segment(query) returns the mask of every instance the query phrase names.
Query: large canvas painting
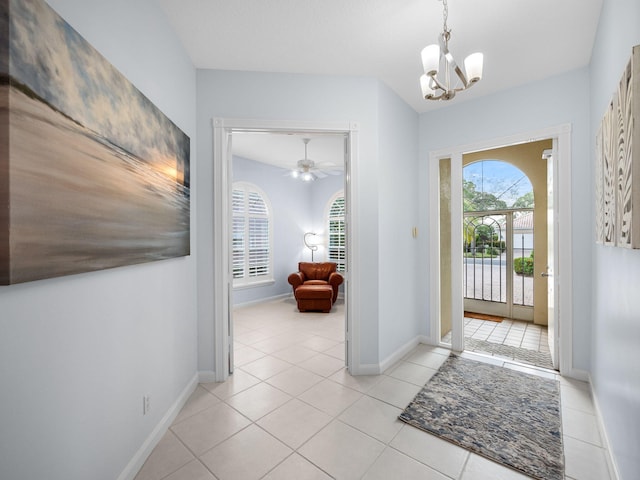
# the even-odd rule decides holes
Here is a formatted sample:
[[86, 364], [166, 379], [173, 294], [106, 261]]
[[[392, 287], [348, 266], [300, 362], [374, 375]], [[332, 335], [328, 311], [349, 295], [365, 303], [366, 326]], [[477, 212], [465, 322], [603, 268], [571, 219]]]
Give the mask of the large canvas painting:
[[640, 45], [633, 48], [631, 59], [627, 65], [611, 102], [602, 120], [596, 139], [596, 235], [596, 241], [601, 244], [629, 248], [640, 248], [640, 87]]
[[0, 0], [0, 279], [4, 285], [190, 255], [190, 139], [51, 8], [43, 0]]

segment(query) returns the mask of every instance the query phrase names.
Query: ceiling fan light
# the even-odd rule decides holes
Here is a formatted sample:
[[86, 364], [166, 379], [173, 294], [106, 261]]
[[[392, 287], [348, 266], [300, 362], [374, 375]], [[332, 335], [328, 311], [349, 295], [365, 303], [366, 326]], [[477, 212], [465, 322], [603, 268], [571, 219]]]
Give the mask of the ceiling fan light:
[[432, 76], [437, 75], [439, 69], [440, 61], [440, 49], [439, 45], [435, 44], [431, 44], [424, 48], [421, 54], [423, 66], [424, 71], [427, 76]]
[[294, 178], [298, 178], [299, 174], [298, 170], [292, 170], [291, 175]]
[[420, 83], [422, 91], [423, 98], [428, 99], [433, 98], [436, 92], [435, 91], [431, 86], [431, 78], [428, 76], [423, 74], [420, 78]]
[[483, 54], [479, 52], [471, 54], [465, 58], [464, 62], [466, 74], [469, 83], [473, 83], [477, 82], [482, 79], [483, 69]]
[[305, 172], [302, 176], [302, 180], [306, 182], [309, 182], [313, 180], [314, 179], [312, 174], [309, 172]]

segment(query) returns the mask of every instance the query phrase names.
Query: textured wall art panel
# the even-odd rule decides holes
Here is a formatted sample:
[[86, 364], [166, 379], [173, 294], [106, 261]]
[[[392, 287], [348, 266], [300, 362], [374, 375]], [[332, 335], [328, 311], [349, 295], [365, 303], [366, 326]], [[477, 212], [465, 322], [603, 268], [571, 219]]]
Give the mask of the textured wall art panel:
[[602, 120], [596, 140], [596, 184], [595, 188], [596, 204], [596, 242], [608, 245], [614, 245], [626, 248], [640, 248], [640, 171], [640, 154], [638, 150], [640, 146], [640, 126], [638, 118], [640, 118], [640, 47], [636, 45], [611, 102]]
[[190, 255], [190, 139], [77, 32], [42, 0], [0, 0], [0, 284], [11, 284]]

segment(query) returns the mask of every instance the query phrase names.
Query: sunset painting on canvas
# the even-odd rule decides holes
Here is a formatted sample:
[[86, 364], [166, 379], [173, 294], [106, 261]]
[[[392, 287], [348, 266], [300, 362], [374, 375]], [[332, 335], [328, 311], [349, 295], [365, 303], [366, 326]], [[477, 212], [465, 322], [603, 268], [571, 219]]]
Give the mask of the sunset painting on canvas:
[[126, 78], [42, 0], [0, 0], [0, 130], [0, 284], [10, 284], [184, 256], [190, 253], [190, 139]]

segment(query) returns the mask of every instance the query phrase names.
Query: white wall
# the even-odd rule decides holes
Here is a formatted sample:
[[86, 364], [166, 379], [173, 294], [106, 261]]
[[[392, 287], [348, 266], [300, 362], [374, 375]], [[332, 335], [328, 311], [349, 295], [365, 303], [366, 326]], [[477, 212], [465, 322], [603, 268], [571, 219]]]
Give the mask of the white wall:
[[[420, 118], [420, 197], [422, 230], [427, 229], [428, 199], [426, 193], [428, 186], [428, 159], [430, 151], [482, 142], [540, 130], [565, 124], [571, 124], [572, 188], [573, 243], [572, 247], [573, 277], [573, 367], [588, 372], [590, 365], [591, 324], [591, 311], [588, 299], [591, 294], [591, 263], [587, 260], [590, 256], [591, 220], [592, 214], [590, 190], [584, 187], [592, 184], [589, 144], [589, 81], [587, 69], [582, 69], [476, 100], [463, 102], [423, 114]], [[420, 259], [428, 258], [427, 252], [421, 251]], [[425, 278], [425, 284], [428, 289], [428, 282]]]
[[[0, 288], [0, 479], [114, 480], [119, 475], [196, 373], [195, 256], [196, 231], [192, 230], [191, 257], [22, 284]], [[195, 70], [168, 26], [166, 19], [153, 0], [127, 1], [50, 0], [49, 4], [74, 27], [184, 131], [192, 140], [192, 167], [195, 163]], [[142, 396], [151, 394], [152, 410], [147, 416], [142, 416]], [[192, 221], [195, 225], [195, 205], [192, 201]]]
[[[591, 306], [593, 310], [593, 342], [591, 376], [595, 394], [605, 425], [612, 452], [622, 480], [636, 479], [640, 468], [640, 300], [638, 293], [640, 284], [640, 251], [596, 245], [591, 231], [588, 242], [593, 246], [593, 293]], [[631, 54], [632, 46], [640, 44], [640, 3], [636, 0], [605, 0], [601, 16], [591, 63], [591, 110], [590, 133], [588, 142], [591, 165], [595, 164], [595, 136], [602, 117]], [[589, 189], [590, 203], [593, 209], [593, 186]], [[634, 188], [640, 187], [640, 182], [634, 179]]]
[[[199, 194], [198, 204], [204, 207], [198, 211], [200, 229], [198, 238], [200, 262], [204, 267], [199, 273], [199, 289], [202, 293], [199, 306], [200, 321], [199, 368], [203, 370], [214, 370], [213, 345], [213, 304], [203, 296], [212, 289], [212, 262], [210, 253], [205, 251], [212, 243], [212, 196], [210, 187], [212, 183], [212, 134], [211, 119], [215, 117], [244, 118], [309, 122], [355, 122], [359, 123], [358, 196], [356, 200], [361, 243], [355, 246], [362, 260], [361, 284], [355, 285], [364, 301], [360, 307], [361, 334], [360, 338], [361, 364], [376, 365], [380, 362], [378, 326], [380, 306], [393, 301], [391, 293], [379, 291], [378, 280], [381, 255], [393, 255], [394, 252], [380, 251], [379, 242], [386, 242], [386, 236], [395, 237], [395, 232], [379, 231], [379, 185], [380, 181], [379, 161], [379, 81], [366, 78], [202, 70], [197, 72], [197, 91], [198, 157], [204, 160], [199, 164], [200, 175], [197, 181]], [[389, 187], [389, 193], [402, 195], [406, 185], [399, 184]], [[386, 273], [400, 278], [404, 273], [398, 267]], [[384, 162], [396, 161], [386, 155]], [[401, 319], [400, 322], [413, 322], [413, 319]]]

